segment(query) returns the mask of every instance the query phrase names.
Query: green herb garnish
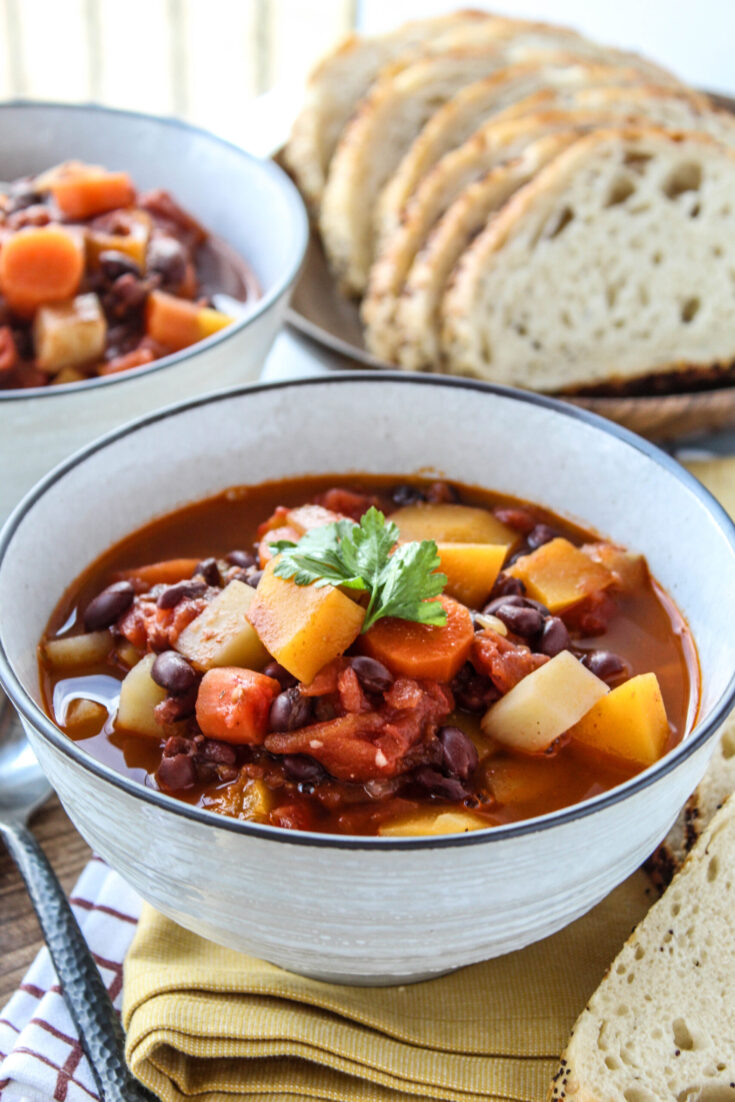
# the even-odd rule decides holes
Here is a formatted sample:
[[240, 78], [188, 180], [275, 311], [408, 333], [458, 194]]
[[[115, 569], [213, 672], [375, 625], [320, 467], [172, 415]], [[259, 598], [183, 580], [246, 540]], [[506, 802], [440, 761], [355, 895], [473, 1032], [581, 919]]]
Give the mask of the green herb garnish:
[[366, 592], [369, 596], [362, 632], [366, 632], [378, 619], [390, 616], [425, 624], [440, 626], [446, 623], [446, 613], [441, 603], [430, 599], [439, 596], [447, 582], [446, 574], [436, 572], [441, 563], [434, 540], [414, 541], [398, 544], [399, 528], [372, 506], [362, 517], [360, 523], [343, 520], [307, 531], [297, 544], [283, 539], [269, 546], [281, 556], [274, 569], [276, 575], [302, 586], [313, 584], [319, 587], [330, 585], [341, 586]]

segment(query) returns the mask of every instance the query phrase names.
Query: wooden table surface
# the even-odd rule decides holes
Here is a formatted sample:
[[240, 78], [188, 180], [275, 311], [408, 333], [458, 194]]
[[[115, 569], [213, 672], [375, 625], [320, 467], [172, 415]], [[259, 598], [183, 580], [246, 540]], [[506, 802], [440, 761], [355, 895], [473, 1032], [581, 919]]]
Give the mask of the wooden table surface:
[[[4, 848], [0, 845], [0, 1011], [17, 986], [43, 942], [37, 922], [20, 875]], [[91, 851], [72, 825], [57, 799], [54, 795], [32, 819], [31, 827], [67, 893], [71, 890], [79, 874], [89, 858]]]

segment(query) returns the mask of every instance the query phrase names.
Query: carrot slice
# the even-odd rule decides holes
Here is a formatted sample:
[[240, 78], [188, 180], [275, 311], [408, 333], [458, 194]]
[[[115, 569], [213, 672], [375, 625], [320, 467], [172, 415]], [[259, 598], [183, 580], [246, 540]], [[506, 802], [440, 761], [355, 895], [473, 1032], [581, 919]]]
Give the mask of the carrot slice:
[[82, 241], [77, 235], [58, 225], [49, 225], [41, 227], [27, 227], [14, 233], [4, 241], [0, 250], [0, 288], [12, 310], [29, 317], [42, 304], [58, 302], [71, 298], [76, 294], [84, 271], [84, 251]]
[[263, 742], [268, 730], [268, 721], [271, 704], [281, 690], [279, 683], [274, 679], [253, 671], [237, 667], [221, 667], [207, 671], [201, 681], [197, 695], [196, 708], [197, 723], [205, 735], [232, 743], [259, 744]]
[[115, 580], [138, 580], [149, 586], [160, 584], [172, 584], [191, 578], [196, 567], [201, 560], [197, 558], [176, 558], [178, 559], [165, 560], [119, 571], [115, 575]]
[[447, 623], [442, 626], [426, 625], [391, 617], [382, 619], [372, 626], [362, 638], [362, 646], [366, 654], [382, 662], [396, 675], [413, 678], [450, 682], [468, 658], [475, 634], [469, 611], [465, 606], [443, 594], [439, 599], [447, 613]]
[[71, 219], [86, 219], [122, 207], [130, 206], [135, 200], [136, 192], [129, 174], [125, 172], [108, 172], [98, 169], [90, 169], [86, 171], [75, 171], [60, 175], [53, 182], [50, 189], [56, 204], [65, 216]]
[[148, 297], [146, 309], [146, 332], [154, 340], [175, 351], [186, 347], [201, 339], [198, 316], [199, 308], [195, 303], [160, 291], [153, 291]]

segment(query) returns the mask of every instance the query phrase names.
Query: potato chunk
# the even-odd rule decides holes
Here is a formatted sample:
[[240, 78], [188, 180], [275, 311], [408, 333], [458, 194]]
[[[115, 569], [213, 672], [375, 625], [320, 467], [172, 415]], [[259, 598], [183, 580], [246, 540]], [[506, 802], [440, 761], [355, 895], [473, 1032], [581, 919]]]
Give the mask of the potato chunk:
[[464, 543], [499, 544], [507, 547], [517, 541], [517, 533], [499, 521], [486, 509], [453, 504], [439, 504], [424, 503], [404, 507], [391, 514], [389, 519], [397, 525], [403, 540], [434, 540], [438, 543]]
[[157, 721], [154, 714], [155, 707], [166, 699], [168, 692], [152, 680], [151, 671], [156, 655], [148, 654], [129, 671], [122, 682], [115, 726], [137, 734], [160, 739], [163, 735], [163, 728]]
[[49, 640], [42, 644], [42, 654], [47, 664], [54, 669], [74, 668], [104, 661], [113, 646], [113, 637], [108, 629], [59, 639]]
[[42, 370], [53, 373], [66, 366], [75, 366], [101, 359], [104, 352], [106, 336], [106, 322], [97, 294], [88, 293], [65, 302], [41, 306], [36, 313], [33, 326], [33, 338], [37, 364]]
[[519, 579], [525, 584], [528, 596], [541, 602], [553, 613], [561, 612], [593, 593], [609, 586], [614, 581], [613, 574], [601, 563], [594, 560], [563, 537], [558, 537], [519, 559], [506, 572]]
[[378, 831], [380, 837], [407, 837], [466, 832], [486, 828], [491, 824], [469, 811], [421, 811], [397, 821], [383, 824]]
[[275, 559], [268, 564], [258, 586], [248, 614], [248, 618], [268, 652], [298, 680], [309, 684], [323, 666], [346, 650], [360, 633], [365, 613], [363, 608], [334, 587], [297, 586], [295, 582], [275, 576], [274, 569]]
[[642, 766], [649, 766], [659, 759], [663, 753], [669, 734], [668, 720], [657, 676], [652, 672], [635, 676], [617, 687], [593, 706], [571, 730], [572, 739], [595, 749]]
[[524, 678], [504, 696], [489, 708], [480, 722], [485, 735], [521, 751], [535, 753], [545, 750], [552, 742], [576, 723], [609, 691], [609, 687], [584, 666], [569, 651], [563, 651]]
[[440, 570], [447, 575], [446, 593], [473, 609], [479, 608], [487, 601], [507, 553], [506, 544], [478, 543], [450, 543], [440, 542], [437, 546], [441, 562]]
[[208, 670], [216, 667], [235, 666], [259, 670], [270, 660], [268, 654], [247, 618], [248, 612], [255, 596], [255, 589], [243, 582], [236, 580], [231, 582], [179, 635], [175, 648], [191, 661], [197, 669]]
[[95, 735], [99, 732], [107, 718], [107, 709], [101, 703], [85, 698], [76, 698], [69, 703], [63, 722], [67, 732], [74, 740], [82, 740]]

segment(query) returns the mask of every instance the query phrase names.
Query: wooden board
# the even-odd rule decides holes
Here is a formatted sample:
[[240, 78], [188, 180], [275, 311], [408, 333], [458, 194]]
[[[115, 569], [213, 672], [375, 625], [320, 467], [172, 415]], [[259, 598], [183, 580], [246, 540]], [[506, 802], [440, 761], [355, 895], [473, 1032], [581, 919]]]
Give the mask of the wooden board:
[[[674, 440], [735, 427], [735, 383], [710, 390], [639, 397], [571, 398], [574, 404], [593, 411], [651, 439]], [[288, 316], [289, 323], [300, 332], [352, 361], [354, 365], [377, 370], [395, 370], [395, 366], [371, 355], [365, 347], [358, 304], [340, 294], [332, 277], [318, 237], [312, 234], [300, 278], [294, 291]], [[735, 111], [735, 100], [720, 96], [712, 96], [718, 105]]]

